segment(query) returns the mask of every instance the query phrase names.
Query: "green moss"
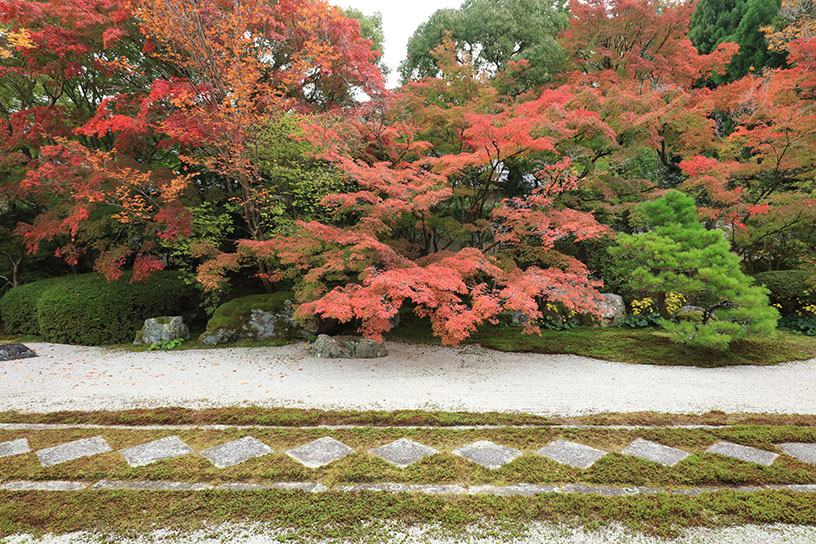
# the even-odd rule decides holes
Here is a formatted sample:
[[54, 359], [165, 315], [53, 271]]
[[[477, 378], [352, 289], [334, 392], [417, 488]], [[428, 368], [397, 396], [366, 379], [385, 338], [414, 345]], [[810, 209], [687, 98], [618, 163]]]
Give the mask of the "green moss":
[[[254, 407], [213, 408], [201, 410], [173, 407], [111, 411], [71, 411], [40, 413], [0, 412], [0, 423], [131, 425], [160, 425], [179, 424], [202, 425], [252, 425], [294, 427], [304, 427], [320, 425], [417, 426], [445, 427], [475, 425], [505, 425], [546, 426], [564, 424], [606, 426], [616, 425], [635, 426], [704, 425], [754, 426], [759, 425], [805, 427], [816, 427], [816, 415], [772, 414], [731, 414], [715, 411], [702, 414], [670, 414], [650, 412], [618, 413], [606, 413], [572, 417], [551, 417], [520, 413], [485, 412], [481, 413], [408, 410], [386, 411], [326, 411], [314, 409], [282, 408]], [[740, 440], [736, 436], [730, 440]]]
[[695, 497], [666, 495], [621, 497], [545, 494], [533, 497], [433, 496], [402, 493], [313, 493], [281, 491], [236, 491], [168, 492], [92, 490], [68, 493], [0, 491], [0, 537], [27, 532], [37, 535], [48, 533], [60, 534], [89, 529], [107, 533], [105, 541], [117, 541], [120, 535], [143, 534], [145, 527], [177, 529], [187, 531], [228, 522], [262, 522], [271, 530], [286, 531], [285, 542], [392, 542], [394, 526], [433, 525], [438, 534], [461, 541], [468, 540], [473, 529], [485, 529], [495, 540], [510, 541], [525, 534], [525, 525], [534, 522], [565, 523], [595, 529], [607, 523], [622, 523], [630, 530], [666, 537], [677, 537], [687, 527], [718, 527], [752, 523], [773, 524], [816, 525], [816, 495], [774, 491], [752, 493], [728, 492], [708, 493]]
[[294, 294], [290, 292], [279, 292], [277, 293], [252, 295], [231, 300], [218, 307], [207, 324], [207, 331], [211, 332], [220, 329], [234, 329], [239, 330], [246, 326], [250, 318], [252, 310], [256, 309], [266, 312], [280, 311], [284, 309], [286, 301], [294, 298]]
[[[624, 328], [593, 328], [581, 327], [563, 331], [542, 329], [540, 335], [523, 333], [520, 327], [485, 326], [466, 341], [499, 351], [551, 354], [573, 354], [610, 361], [642, 364], [710, 367], [718, 367], [736, 365], [770, 365], [797, 360], [806, 360], [816, 357], [816, 338], [807, 337], [780, 330], [774, 338], [755, 336], [734, 340], [727, 352], [700, 348], [680, 346], [671, 342], [667, 334], [651, 328], [638, 329]], [[403, 318], [401, 327], [387, 335], [390, 340], [439, 344], [439, 340], [434, 336], [427, 322], [409, 315]]]

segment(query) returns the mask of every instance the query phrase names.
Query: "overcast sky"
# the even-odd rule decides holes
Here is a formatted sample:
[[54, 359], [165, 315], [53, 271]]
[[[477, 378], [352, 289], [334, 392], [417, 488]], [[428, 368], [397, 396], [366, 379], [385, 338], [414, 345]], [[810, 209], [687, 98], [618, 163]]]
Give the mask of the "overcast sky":
[[439, 9], [451, 7], [458, 8], [464, 0], [329, 0], [330, 2], [343, 8], [353, 7], [368, 15], [378, 11], [382, 14], [385, 39], [384, 50], [384, 61], [391, 69], [388, 86], [395, 87], [398, 83], [399, 78], [396, 73], [396, 69], [405, 56], [407, 42], [418, 25], [427, 20], [432, 13]]

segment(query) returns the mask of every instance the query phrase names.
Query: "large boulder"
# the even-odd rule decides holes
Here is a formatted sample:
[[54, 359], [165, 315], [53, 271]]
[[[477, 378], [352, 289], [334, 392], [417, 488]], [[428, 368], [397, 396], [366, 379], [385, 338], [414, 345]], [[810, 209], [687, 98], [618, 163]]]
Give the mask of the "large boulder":
[[309, 335], [294, 318], [293, 294], [288, 291], [263, 295], [253, 295], [232, 300], [220, 306], [214, 313], [207, 325], [207, 329], [199, 338], [199, 342], [205, 345], [216, 345], [231, 342], [241, 338], [264, 339], [279, 339], [283, 340], [305, 338]]
[[344, 336], [333, 337], [322, 334], [311, 345], [309, 349], [318, 357], [323, 358], [376, 358], [388, 356], [388, 352], [384, 345], [373, 340], [360, 337]]
[[600, 327], [610, 327], [622, 325], [623, 321], [627, 316], [626, 307], [623, 299], [620, 295], [614, 294], [601, 294], [602, 299], [599, 303], [599, 308], [601, 312]]
[[25, 345], [18, 343], [10, 343], [8, 344], [0, 344], [0, 361], [6, 361], [29, 358], [37, 357], [38, 355]]
[[138, 331], [133, 344], [149, 344], [147, 345], [160, 344], [179, 339], [188, 339], [190, 335], [188, 327], [184, 322], [182, 316], [164, 316], [160, 317], [146, 319], [142, 330]]

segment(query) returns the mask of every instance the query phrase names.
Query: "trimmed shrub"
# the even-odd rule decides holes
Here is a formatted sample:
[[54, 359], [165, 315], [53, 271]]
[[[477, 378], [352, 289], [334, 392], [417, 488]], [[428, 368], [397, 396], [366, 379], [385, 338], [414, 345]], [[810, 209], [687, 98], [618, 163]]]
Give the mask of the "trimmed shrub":
[[810, 274], [803, 270], [779, 270], [759, 273], [755, 275], [756, 281], [769, 289], [770, 293], [769, 298], [772, 304], [779, 304], [781, 315], [788, 316], [797, 315], [806, 306], [816, 304], [816, 291], [809, 283]]
[[60, 277], [58, 278], [51, 278], [21, 285], [8, 291], [0, 300], [0, 315], [2, 319], [4, 332], [11, 334], [37, 335], [39, 331], [36, 304], [44, 289], [56, 283], [70, 278]]
[[108, 282], [98, 274], [86, 274], [67, 278], [45, 287], [36, 303], [39, 334], [44, 340], [53, 342], [88, 345], [101, 345], [131, 342], [146, 318], [168, 315], [185, 315], [188, 319], [199, 311], [195, 287], [186, 284], [173, 272], [162, 271], [153, 274], [148, 280], [130, 283], [131, 274], [126, 273], [116, 281]]
[[294, 294], [290, 292], [275, 292], [277, 293], [252, 295], [233, 299], [219, 306], [215, 311], [207, 324], [207, 331], [211, 332], [220, 329], [232, 329], [239, 330], [249, 322], [252, 310], [256, 309], [266, 312], [275, 312], [284, 310], [286, 301], [294, 299]]

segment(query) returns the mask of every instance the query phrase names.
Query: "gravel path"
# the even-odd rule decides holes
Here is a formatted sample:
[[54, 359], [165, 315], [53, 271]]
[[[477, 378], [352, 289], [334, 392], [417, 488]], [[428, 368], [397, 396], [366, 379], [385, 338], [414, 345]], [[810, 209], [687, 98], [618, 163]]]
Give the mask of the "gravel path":
[[627, 412], [647, 410], [677, 413], [695, 413], [708, 411], [816, 414], [816, 360], [766, 367], [746, 366], [709, 369], [686, 367], [662, 367], [605, 362], [577, 356], [500, 353], [472, 346], [456, 349], [430, 346], [389, 343], [390, 356], [371, 360], [321, 360], [307, 353], [303, 345], [256, 348], [235, 348], [137, 353], [110, 349], [31, 343], [39, 358], [0, 362], [0, 409], [39, 412], [62, 410], [110, 410], [161, 406], [208, 407], [246, 405], [360, 409], [425, 409], [520, 412], [548, 415], [576, 415], [600, 412]]

